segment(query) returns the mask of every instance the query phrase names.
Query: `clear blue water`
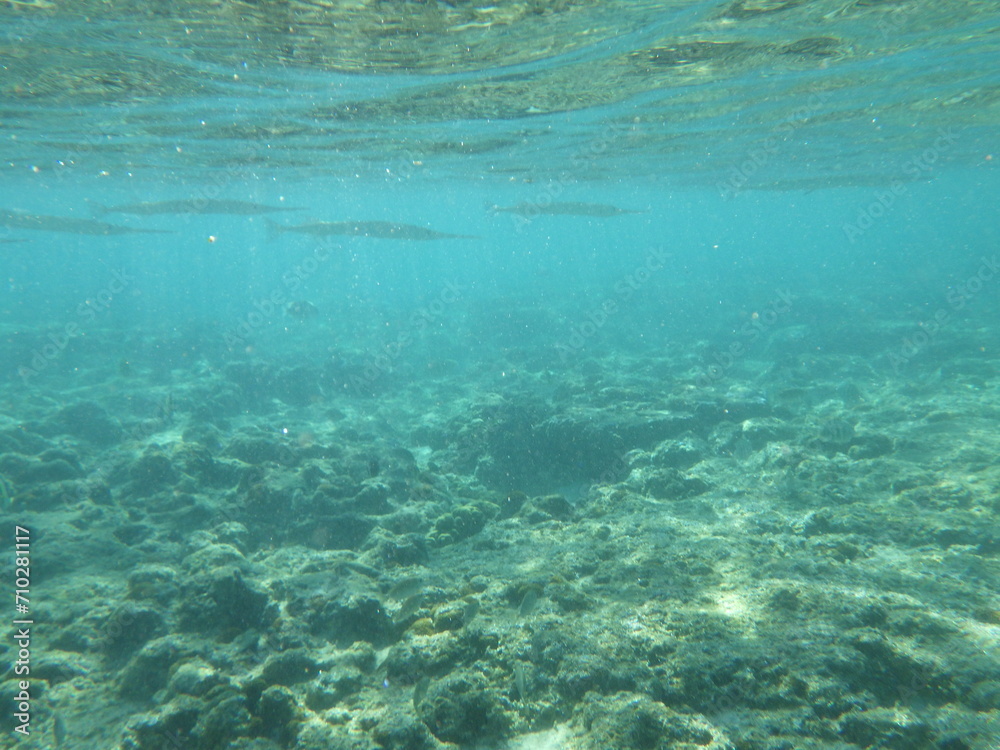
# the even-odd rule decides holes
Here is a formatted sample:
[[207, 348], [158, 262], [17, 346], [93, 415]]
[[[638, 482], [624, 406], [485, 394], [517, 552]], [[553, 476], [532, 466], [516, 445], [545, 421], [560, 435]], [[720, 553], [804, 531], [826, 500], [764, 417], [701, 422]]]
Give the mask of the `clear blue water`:
[[[398, 317], [434, 298], [448, 279], [464, 288], [469, 302], [517, 297], [520, 304], [543, 307], [548, 303], [571, 317], [607, 295], [657, 247], [670, 259], [640, 291], [644, 305], [623, 327], [632, 336], [653, 334], [658, 342], [736, 325], [740, 313], [761, 306], [779, 285], [806, 294], [816, 289], [842, 300], [847, 310], [876, 300], [885, 306], [881, 314], [901, 318], [942, 301], [954, 284], [964, 281], [996, 247], [997, 230], [989, 205], [993, 172], [987, 162], [982, 169], [945, 169], [933, 182], [907, 184], [900, 196], [876, 187], [784, 192], [745, 191], [729, 201], [712, 190], [626, 182], [571, 184], [560, 198], [611, 204], [645, 212], [612, 218], [548, 215], [526, 220], [511, 214], [489, 214], [483, 204], [513, 204], [540, 194], [533, 187], [440, 182], [344, 186], [344, 180], [291, 179], [283, 190], [262, 180], [231, 187], [227, 195], [274, 205], [303, 206], [303, 212], [278, 215], [275, 220], [397, 221], [480, 238], [411, 243], [361, 237], [341, 238], [315, 270], [309, 264], [320, 241], [311, 236], [288, 233], [269, 237], [261, 217], [201, 216], [113, 217], [123, 226], [165, 230], [171, 234], [102, 237], [10, 230], [9, 238], [22, 241], [4, 245], [4, 318], [12, 326], [52, 326], [75, 319], [81, 304], [91, 304], [119, 270], [129, 278], [128, 287], [100, 302], [100, 315], [79, 322], [100, 327], [140, 327], [153, 335], [180, 326], [197, 325], [205, 336], [239, 324], [261, 299], [279, 292], [285, 301], [305, 299], [318, 306], [324, 326], [342, 342], [360, 333], [353, 325], [393, 311]], [[34, 213], [90, 218], [89, 208], [76, 198], [97, 195], [107, 205], [201, 194], [133, 180], [115, 186], [113, 178], [79, 178], [46, 185], [44, 179], [19, 175], [5, 182], [6, 204]], [[867, 212], [880, 209], [879, 195], [887, 195], [893, 204], [867, 230], [853, 229]], [[286, 321], [277, 313], [260, 325], [262, 335], [273, 335]], [[486, 331], [467, 353], [474, 357], [480, 343], [488, 355], [491, 344]], [[312, 331], [305, 331], [301, 345], [310, 346]], [[623, 321], [633, 311], [620, 309]]]
[[[1000, 3], [849, 0], [698, 2], [103, 2], [0, 3], [0, 518], [31, 530], [37, 599], [31, 725], [24, 747], [96, 748], [674, 748], [673, 740], [744, 750], [787, 748], [993, 750], [999, 746], [998, 417]], [[308, 232], [316, 221], [344, 225], [328, 237]], [[304, 661], [289, 678], [280, 661], [291, 651]], [[213, 200], [257, 203], [236, 215]], [[230, 695], [226, 721], [207, 718]], [[193, 212], [155, 204], [194, 200]], [[8, 638], [0, 672], [17, 656]], [[426, 229], [457, 237], [413, 239]]]

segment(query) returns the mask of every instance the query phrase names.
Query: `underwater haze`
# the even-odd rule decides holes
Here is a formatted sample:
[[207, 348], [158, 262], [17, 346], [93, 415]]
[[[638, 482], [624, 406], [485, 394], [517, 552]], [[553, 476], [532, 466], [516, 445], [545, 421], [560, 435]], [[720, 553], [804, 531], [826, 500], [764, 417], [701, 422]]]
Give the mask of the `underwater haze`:
[[373, 0], [8, 0], [0, 3], [0, 499], [7, 601], [0, 655], [3, 748], [90, 750], [997, 750], [1000, 746], [1000, 232], [1000, 3], [988, 0], [501, 0], [497, 2]]

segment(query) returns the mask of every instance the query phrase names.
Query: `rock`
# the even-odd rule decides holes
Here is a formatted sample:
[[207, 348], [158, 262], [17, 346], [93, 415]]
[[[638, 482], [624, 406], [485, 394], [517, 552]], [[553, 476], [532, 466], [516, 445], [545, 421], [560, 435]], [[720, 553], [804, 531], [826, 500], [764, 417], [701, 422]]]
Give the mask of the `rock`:
[[463, 540], [476, 534], [484, 528], [490, 516], [498, 513], [499, 509], [488, 503], [473, 504], [469, 503], [459, 506], [441, 516], [436, 520], [433, 528], [428, 536], [428, 540], [432, 545], [443, 546]]
[[197, 448], [202, 447], [213, 452], [221, 449], [224, 433], [213, 425], [206, 422], [197, 421], [182, 432], [182, 439], [189, 448], [195, 449], [196, 453], [201, 454]]
[[127, 602], [112, 613], [103, 626], [101, 644], [108, 656], [114, 660], [127, 658], [148, 641], [166, 631], [166, 625], [163, 615], [157, 610], [131, 602]]
[[1000, 680], [992, 679], [987, 679], [974, 684], [966, 697], [966, 702], [972, 710], [983, 712], [1000, 710]]
[[69, 461], [61, 457], [52, 457], [52, 452], [46, 451], [43, 456], [49, 455], [47, 459], [31, 457], [15, 453], [8, 453], [0, 456], [0, 472], [15, 482], [22, 484], [38, 484], [71, 480], [80, 477], [82, 473], [78, 463]]
[[302, 491], [285, 477], [277, 477], [252, 483], [243, 494], [243, 508], [245, 512], [243, 519], [252, 526], [267, 525], [271, 536], [277, 528], [283, 529], [290, 521], [288, 510], [293, 508], [297, 498]]
[[342, 648], [349, 646], [356, 641], [364, 641], [377, 645], [384, 645], [389, 642], [394, 631], [393, 623], [386, 610], [378, 599], [362, 595], [354, 595], [346, 599], [330, 600], [322, 609], [311, 618], [313, 632], [332, 641]]
[[238, 478], [233, 466], [226, 462], [215, 462], [210, 449], [197, 443], [184, 442], [173, 451], [173, 459], [180, 472], [197, 480], [200, 484], [215, 487], [228, 487], [234, 485]]
[[357, 513], [346, 513], [334, 515], [325, 515], [304, 519], [288, 531], [287, 542], [299, 543], [314, 549], [331, 550], [356, 549], [360, 548], [376, 524], [372, 519]]
[[878, 458], [892, 454], [895, 450], [895, 443], [893, 439], [885, 435], [873, 434], [856, 436], [847, 452], [850, 457], [857, 460]]
[[145, 523], [131, 523], [129, 524], [123, 524], [115, 528], [112, 533], [116, 539], [127, 546], [136, 546], [154, 535], [155, 528]]
[[231, 741], [241, 737], [246, 737], [252, 734], [253, 718], [248, 708], [246, 696], [234, 690], [223, 690], [221, 695], [215, 696], [215, 705], [201, 714], [192, 734], [198, 738], [197, 748], [222, 748], [231, 747]]
[[[22, 689], [19, 685], [20, 679], [8, 679], [0, 682], [0, 701], [7, 706], [16, 706], [18, 702], [17, 697]], [[45, 699], [49, 692], [47, 683], [43, 680], [31, 681], [30, 697], [34, 700]]]
[[390, 490], [388, 486], [381, 482], [367, 482], [352, 500], [351, 504], [356, 511], [365, 515], [384, 515], [392, 512], [393, 508], [389, 500]]
[[454, 631], [462, 628], [465, 623], [465, 615], [467, 603], [463, 601], [455, 601], [451, 602], [447, 602], [434, 609], [432, 619], [432, 624], [434, 632]]
[[235, 567], [246, 571], [249, 567], [243, 554], [232, 544], [209, 542], [185, 557], [183, 562], [186, 569], [196, 573], [223, 567]]
[[0, 472], [6, 477], [15, 482], [21, 482], [36, 462], [36, 459], [17, 452], [10, 452], [0, 455]]
[[253, 437], [238, 435], [232, 439], [225, 449], [225, 454], [248, 464], [258, 465], [268, 462], [291, 466], [297, 464], [297, 457], [291, 447], [277, 438]]
[[159, 446], [150, 446], [139, 459], [132, 464], [129, 471], [134, 490], [141, 495], [147, 495], [163, 487], [174, 484], [178, 479], [178, 475], [171, 462], [170, 458], [163, 453]]
[[251, 586], [235, 568], [229, 571], [218, 571], [214, 576], [209, 595], [216, 605], [217, 616], [224, 625], [242, 630], [248, 628], [261, 626], [269, 604], [268, 594]]
[[498, 515], [499, 519], [511, 518], [517, 514], [528, 500], [527, 495], [523, 492], [515, 490], [501, 494], [493, 498], [493, 502], [499, 507], [500, 511]]
[[128, 575], [128, 599], [150, 599], [161, 604], [168, 604], [177, 596], [178, 586], [174, 570], [164, 565], [141, 565]]
[[[365, 548], [375, 554], [377, 559], [385, 561], [387, 566], [399, 566], [426, 565], [430, 562], [426, 538], [422, 535], [415, 533], [401, 534], [394, 534], [382, 528], [378, 528], [373, 531], [366, 541]], [[415, 528], [419, 522], [415, 521], [408, 524], [409, 528]]]
[[700, 715], [678, 713], [645, 695], [625, 692], [605, 696], [590, 692], [577, 707], [574, 714], [574, 722], [587, 730], [581, 746], [587, 750], [667, 750], [680, 747], [696, 747], [700, 750], [728, 750], [733, 747], [721, 732]]
[[329, 669], [325, 669], [316, 681], [308, 687], [306, 701], [309, 708], [315, 711], [323, 711], [333, 707], [347, 697], [356, 693], [363, 687], [365, 678], [363, 673], [359, 668], [346, 665], [338, 665]]
[[61, 460], [69, 464], [76, 470], [78, 474], [83, 474], [84, 472], [79, 456], [75, 451], [59, 448], [50, 448], [38, 454], [39, 460], [43, 462]]
[[402, 750], [435, 750], [441, 746], [433, 737], [425, 724], [409, 713], [400, 712], [384, 715], [372, 730], [372, 738], [379, 747], [392, 748], [398, 748]]
[[562, 495], [554, 494], [533, 498], [528, 506], [522, 512], [536, 523], [543, 519], [536, 518], [539, 513], [546, 520], [550, 519], [567, 520], [572, 517], [574, 510], [573, 505]]
[[271, 602], [268, 594], [251, 585], [236, 567], [221, 567], [196, 576], [192, 582], [183, 582], [184, 587], [193, 593], [184, 598], [178, 610], [179, 625], [184, 629], [196, 630], [203, 633], [223, 633], [228, 637], [251, 628], [262, 628], [273, 615]]
[[119, 423], [115, 420], [97, 403], [90, 401], [81, 401], [65, 407], [56, 415], [56, 423], [68, 434], [74, 437], [86, 440], [96, 445], [107, 446], [122, 440], [124, 433]]
[[234, 521], [226, 521], [213, 528], [212, 531], [215, 537], [219, 542], [235, 548], [242, 554], [246, 554], [249, 549], [250, 533], [248, 529], [244, 524]]
[[32, 676], [46, 682], [50, 685], [56, 685], [78, 676], [85, 675], [89, 672], [86, 658], [82, 654], [50, 649], [46, 650], [33, 664], [31, 671]]
[[302, 648], [297, 648], [284, 651], [268, 658], [262, 669], [261, 678], [269, 685], [283, 685], [287, 686], [312, 680], [320, 670], [319, 664], [311, 656], [309, 650]]
[[665, 441], [657, 447], [651, 458], [652, 465], [658, 468], [671, 468], [684, 470], [704, 459], [708, 453], [708, 449], [703, 440], [681, 439]]
[[707, 492], [711, 487], [702, 480], [696, 477], [689, 476], [675, 469], [661, 469], [641, 473], [641, 492], [660, 500], [683, 500]]
[[228, 684], [228, 680], [213, 667], [202, 660], [198, 659], [193, 661], [181, 664], [173, 670], [168, 682], [168, 690], [172, 695], [182, 694], [196, 697], [205, 695], [208, 691], [220, 685]]
[[180, 638], [172, 635], [152, 640], [145, 644], [132, 658], [118, 676], [118, 688], [121, 695], [131, 700], [146, 700], [167, 685], [171, 667], [183, 658], [189, 658], [194, 655], [193, 650]]
[[25, 483], [39, 483], [65, 481], [78, 477], [81, 473], [73, 466], [60, 458], [59, 460], [43, 462], [32, 465], [22, 478]]
[[875, 708], [864, 711], [848, 713], [840, 722], [840, 738], [863, 747], [875, 746], [889, 750], [915, 750], [934, 747], [934, 740], [936, 733], [930, 725], [912, 715], [903, 707], [895, 706], [891, 708]]
[[[269, 739], [258, 737], [252, 738], [238, 738], [231, 741], [226, 745], [226, 750], [283, 750], [284, 746], [279, 745]], [[340, 748], [328, 745], [324, 745], [322, 750], [338, 750]], [[346, 744], [342, 746], [344, 750], [355, 750], [354, 747], [350, 747]], [[319, 746], [313, 744], [310, 749], [314, 748], [320, 750]], [[369, 748], [363, 748], [360, 750], [369, 750]], [[381, 750], [373, 748], [372, 750]]]
[[299, 712], [295, 694], [286, 687], [279, 685], [273, 685], [263, 691], [258, 701], [254, 712], [261, 724], [260, 732], [268, 737], [275, 738], [279, 743], [281, 747], [290, 747], [294, 745], [297, 732], [297, 720]]
[[[439, 740], [465, 746], [475, 742], [482, 737], [488, 737], [496, 743], [506, 737], [511, 729], [512, 723], [504, 708], [503, 703], [482, 674], [457, 669], [429, 686], [424, 698], [416, 708], [418, 714], [434, 736]], [[609, 745], [601, 750], [616, 746]]]
[[127, 739], [120, 745], [125, 750], [144, 750], [148, 748], [165, 749], [163, 743], [168, 736], [174, 746], [186, 747], [192, 744], [191, 733], [204, 706], [200, 700], [187, 696], [177, 696], [156, 711], [135, 716], [127, 724]]
[[31, 431], [31, 426], [22, 423], [15, 428], [0, 431], [0, 455], [7, 453], [19, 453], [29, 455], [40, 454], [52, 447], [47, 439]]

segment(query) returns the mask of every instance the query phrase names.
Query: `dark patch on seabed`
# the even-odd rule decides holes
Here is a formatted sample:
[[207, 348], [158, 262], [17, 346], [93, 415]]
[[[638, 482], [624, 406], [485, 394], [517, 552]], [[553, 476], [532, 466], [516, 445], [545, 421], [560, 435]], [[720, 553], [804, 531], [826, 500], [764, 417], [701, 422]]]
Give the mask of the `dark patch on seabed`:
[[[449, 748], [988, 750], [1000, 736], [999, 594], [998, 361], [979, 349], [976, 326], [954, 323], [947, 348], [928, 347], [913, 356], [904, 375], [874, 364], [871, 352], [900, 341], [900, 329], [856, 321], [849, 338], [813, 329], [776, 335], [757, 355], [708, 374], [699, 369], [719, 348], [703, 340], [653, 356], [587, 350], [567, 362], [543, 344], [498, 351], [488, 365], [433, 360], [413, 348], [392, 372], [366, 373], [364, 352], [347, 350], [321, 366], [227, 352], [205, 341], [159, 339], [159, 349], [198, 356], [106, 366], [112, 332], [73, 339], [59, 363], [4, 386], [0, 444], [4, 521], [33, 529], [36, 726], [27, 747], [267, 750], [427, 750]], [[2, 338], [9, 361], [27, 361], [47, 343], [43, 333]], [[17, 680], [9, 669], [0, 685], [5, 706], [13, 705]], [[543, 329], [550, 310], [521, 309], [517, 315]], [[9, 665], [15, 648], [8, 639], [0, 647]]]

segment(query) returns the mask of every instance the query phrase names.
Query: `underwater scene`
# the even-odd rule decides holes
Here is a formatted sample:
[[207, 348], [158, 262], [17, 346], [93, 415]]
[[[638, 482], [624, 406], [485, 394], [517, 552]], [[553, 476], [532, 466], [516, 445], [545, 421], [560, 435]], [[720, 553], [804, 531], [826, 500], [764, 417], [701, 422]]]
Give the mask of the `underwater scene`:
[[0, 647], [1, 747], [34, 750], [1000, 750], [1000, 0], [0, 0], [0, 520], [4, 598]]

